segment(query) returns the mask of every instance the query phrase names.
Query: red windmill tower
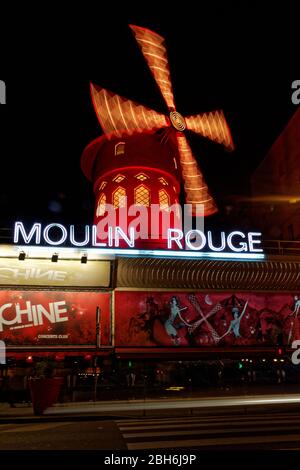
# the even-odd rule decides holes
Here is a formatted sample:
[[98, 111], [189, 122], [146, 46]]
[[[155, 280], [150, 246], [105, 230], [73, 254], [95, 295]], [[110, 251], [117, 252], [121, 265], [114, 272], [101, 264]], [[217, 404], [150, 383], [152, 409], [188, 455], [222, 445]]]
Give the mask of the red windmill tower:
[[158, 204], [161, 210], [167, 210], [172, 205], [178, 203], [181, 182], [183, 182], [187, 204], [191, 204], [194, 212], [197, 204], [203, 204], [204, 217], [217, 212], [217, 208], [184, 133], [186, 129], [223, 145], [229, 150], [233, 149], [231, 134], [222, 111], [211, 112], [192, 116], [183, 117], [175, 108], [166, 49], [163, 38], [155, 32], [139, 27], [131, 25], [132, 30], [169, 110], [169, 115], [167, 116], [92, 84], [91, 91], [94, 107], [104, 135], [89, 144], [82, 155], [82, 169], [87, 178], [93, 182], [96, 199], [96, 205], [94, 222], [96, 226], [106, 213], [106, 204], [111, 204], [118, 210], [124, 205], [127, 197], [127, 205], [140, 205], [148, 207], [152, 204]]

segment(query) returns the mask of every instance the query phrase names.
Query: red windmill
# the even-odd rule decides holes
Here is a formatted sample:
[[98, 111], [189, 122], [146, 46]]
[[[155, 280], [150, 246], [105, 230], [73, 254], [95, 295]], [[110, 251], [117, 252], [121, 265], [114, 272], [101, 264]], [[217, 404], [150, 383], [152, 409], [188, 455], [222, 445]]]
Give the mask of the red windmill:
[[[181, 182], [183, 182], [187, 203], [192, 204], [194, 214], [196, 204], [202, 204], [204, 208], [204, 215], [207, 216], [217, 212], [217, 208], [184, 133], [186, 129], [223, 145], [229, 150], [234, 149], [231, 134], [222, 111], [211, 112], [192, 116], [183, 117], [175, 108], [166, 49], [163, 38], [155, 32], [139, 27], [131, 25], [132, 30], [169, 110], [169, 117], [94, 85], [90, 84], [94, 107], [101, 126], [105, 134], [91, 143], [85, 150], [82, 157], [82, 168], [86, 176], [93, 181], [96, 198], [95, 225], [104, 216], [106, 203], [113, 204], [116, 209], [121, 207], [126, 196], [128, 205], [134, 204], [147, 206], [158, 203], [162, 210], [167, 210], [170, 205], [178, 202]], [[159, 129], [166, 129], [160, 133]]]

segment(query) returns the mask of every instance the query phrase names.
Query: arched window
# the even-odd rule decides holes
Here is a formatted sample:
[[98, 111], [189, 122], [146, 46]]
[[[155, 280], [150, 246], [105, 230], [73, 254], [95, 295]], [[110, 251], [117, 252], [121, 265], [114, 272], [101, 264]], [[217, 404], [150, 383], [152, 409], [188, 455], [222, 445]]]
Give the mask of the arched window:
[[106, 208], [106, 195], [103, 193], [102, 192], [99, 199], [97, 208], [96, 213], [97, 216], [100, 216], [104, 215]]
[[148, 188], [142, 184], [136, 188], [135, 189], [135, 204], [138, 205], [142, 205], [148, 207], [150, 206], [150, 192]]
[[169, 210], [170, 202], [169, 196], [167, 192], [163, 189], [161, 190], [159, 190], [159, 201], [160, 209], [163, 210]]
[[115, 156], [117, 156], [124, 155], [125, 153], [125, 142], [120, 142], [115, 145]]
[[120, 187], [119, 187], [114, 191], [113, 196], [113, 205], [115, 209], [123, 207], [126, 207], [126, 191], [124, 188]]

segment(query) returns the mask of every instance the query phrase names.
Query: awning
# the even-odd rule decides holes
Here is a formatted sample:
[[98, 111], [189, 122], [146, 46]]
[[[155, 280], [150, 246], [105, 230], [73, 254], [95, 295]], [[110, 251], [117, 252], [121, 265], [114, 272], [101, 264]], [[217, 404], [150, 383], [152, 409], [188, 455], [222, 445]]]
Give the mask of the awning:
[[277, 347], [236, 347], [232, 348], [214, 347], [189, 348], [179, 347], [153, 348], [144, 348], [139, 347], [135, 348], [116, 348], [115, 351], [117, 358], [124, 359], [157, 359], [164, 360], [169, 359], [173, 360], [194, 359], [215, 359], [227, 357], [235, 358], [247, 357], [247, 355], [252, 356], [262, 357], [276, 354]]

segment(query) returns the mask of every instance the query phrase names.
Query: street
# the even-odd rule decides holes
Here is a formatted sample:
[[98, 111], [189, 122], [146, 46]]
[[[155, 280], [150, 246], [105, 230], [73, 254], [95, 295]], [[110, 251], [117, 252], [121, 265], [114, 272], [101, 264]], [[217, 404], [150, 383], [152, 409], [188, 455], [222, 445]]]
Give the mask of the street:
[[138, 451], [140, 450], [171, 449], [224, 450], [268, 450], [272, 449], [283, 450], [287, 449], [300, 450], [300, 412], [290, 412], [283, 411], [275, 413], [227, 414], [181, 417], [114, 419], [53, 422], [43, 422], [39, 420], [35, 423], [23, 424], [0, 424], [0, 450], [101, 450], [105, 449]]

